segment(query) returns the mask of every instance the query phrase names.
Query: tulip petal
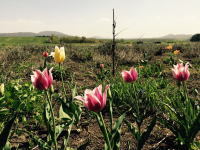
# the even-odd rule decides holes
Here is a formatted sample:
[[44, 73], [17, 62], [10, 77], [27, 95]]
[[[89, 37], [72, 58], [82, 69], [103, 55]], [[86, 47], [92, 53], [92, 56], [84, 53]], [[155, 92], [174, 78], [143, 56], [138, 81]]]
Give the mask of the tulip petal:
[[80, 100], [84, 102], [86, 100], [81, 96], [75, 96], [74, 98], [78, 100]]
[[63, 62], [65, 58], [65, 52], [64, 47], [61, 47], [60, 50], [60, 61]]
[[52, 72], [51, 74], [53, 68], [51, 68], [48, 72], [47, 67], [43, 72], [44, 75], [48, 81], [48, 86], [49, 88], [52, 84], [53, 80]]
[[124, 80], [124, 81], [128, 82], [132, 82], [133, 80], [129, 72], [127, 71], [122, 71], [122, 76]]
[[87, 99], [87, 103], [86, 104], [88, 105], [85, 105], [88, 109], [92, 111], [97, 112], [101, 110], [101, 104], [97, 97], [96, 96], [91, 94], [88, 94], [86, 95]]
[[100, 85], [94, 89], [93, 92], [96, 97], [101, 101], [102, 99], [102, 85]]
[[132, 67], [130, 70], [130, 74], [131, 74], [133, 81], [137, 80], [138, 76], [137, 70], [136, 69]]
[[48, 81], [45, 77], [43, 73], [39, 70], [37, 70], [33, 73], [36, 74], [37, 74], [33, 83], [33, 85], [37, 88], [41, 90], [49, 88], [48, 87]]
[[49, 56], [50, 56], [54, 57], [55, 53], [56, 52], [51, 52]]

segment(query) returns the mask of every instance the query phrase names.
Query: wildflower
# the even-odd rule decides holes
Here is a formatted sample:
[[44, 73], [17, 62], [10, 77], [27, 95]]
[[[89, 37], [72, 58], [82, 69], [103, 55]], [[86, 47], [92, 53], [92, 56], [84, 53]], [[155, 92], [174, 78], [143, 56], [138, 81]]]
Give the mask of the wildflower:
[[102, 92], [102, 85], [100, 85], [92, 90], [86, 89], [84, 93], [84, 97], [80, 96], [76, 96], [75, 99], [77, 99], [83, 101], [84, 105], [87, 109], [91, 111], [98, 112], [102, 110], [106, 105], [107, 95], [107, 90], [108, 90], [110, 86], [108, 84], [105, 88], [104, 92]]
[[172, 50], [173, 48], [173, 46], [171, 45], [169, 45], [164, 48], [167, 50]]
[[140, 69], [143, 69], [145, 67], [143, 66], [139, 66]]
[[44, 51], [46, 52], [43, 52], [43, 55], [42, 53], [43, 57], [48, 57], [48, 52]]
[[35, 88], [39, 89], [40, 90], [45, 90], [51, 87], [53, 81], [53, 77], [51, 72], [53, 68], [52, 68], [48, 71], [47, 67], [46, 70], [45, 68], [43, 72], [42, 72], [39, 70], [33, 71], [33, 75], [31, 75], [31, 80]]
[[184, 67], [183, 63], [178, 63], [180, 64], [174, 65], [174, 68], [172, 68], [172, 72], [174, 79], [178, 80], [179, 81], [184, 81], [189, 79], [190, 75], [189, 68], [188, 70], [189, 64], [190, 63], [186, 63]]
[[56, 46], [55, 48], [55, 52], [53, 52], [52, 51], [51, 56], [53, 56], [56, 63], [62, 63], [65, 59], [65, 52], [64, 47], [60, 47], [60, 48]]
[[176, 55], [180, 54], [180, 50], [176, 50], [172, 53]]
[[138, 73], [136, 69], [132, 67], [131, 66], [130, 71], [125, 71], [127, 70], [122, 71], [122, 73], [121, 73], [123, 78], [125, 82], [132, 82], [136, 80], [137, 80], [138, 76]]

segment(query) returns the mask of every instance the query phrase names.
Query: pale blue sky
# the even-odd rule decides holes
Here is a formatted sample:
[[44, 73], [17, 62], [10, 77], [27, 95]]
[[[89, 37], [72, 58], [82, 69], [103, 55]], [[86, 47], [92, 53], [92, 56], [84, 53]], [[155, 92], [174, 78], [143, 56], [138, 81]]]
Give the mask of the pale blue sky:
[[123, 30], [119, 36], [119, 37], [124, 38], [156, 37], [171, 33], [176, 34], [191, 34], [198, 33], [200, 28], [200, 0], [0, 0], [0, 32], [38, 32], [46, 30], [50, 30], [63, 32], [67, 34], [91, 37], [95, 36], [106, 37], [111, 37], [112, 33], [112, 8], [116, 9], [117, 32]]

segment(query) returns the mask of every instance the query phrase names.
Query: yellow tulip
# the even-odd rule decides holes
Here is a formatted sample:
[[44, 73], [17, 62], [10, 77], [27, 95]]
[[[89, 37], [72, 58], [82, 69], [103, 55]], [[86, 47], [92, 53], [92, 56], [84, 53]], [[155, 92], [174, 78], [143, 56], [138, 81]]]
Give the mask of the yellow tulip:
[[62, 63], [65, 59], [65, 52], [64, 47], [60, 47], [60, 48], [56, 46], [55, 48], [55, 52], [53, 54], [54, 59], [56, 63]]
[[3, 82], [0, 86], [0, 94], [3, 95], [4, 95], [4, 84]]

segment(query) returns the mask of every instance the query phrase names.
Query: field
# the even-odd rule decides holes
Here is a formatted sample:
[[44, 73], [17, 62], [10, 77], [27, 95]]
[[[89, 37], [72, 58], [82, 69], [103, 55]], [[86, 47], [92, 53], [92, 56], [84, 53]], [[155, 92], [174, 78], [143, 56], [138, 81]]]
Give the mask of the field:
[[[99, 150], [104, 149], [104, 142], [106, 149], [116, 149], [129, 150], [136, 149], [150, 150], [178, 149], [183, 150], [192, 149], [196, 150], [200, 149], [200, 47], [200, 43], [196, 42], [153, 39], [139, 40], [117, 40], [116, 46], [115, 65], [116, 70], [114, 77], [112, 74], [112, 53], [111, 49], [112, 45], [111, 40], [97, 40], [86, 43], [71, 43], [61, 44], [48, 42], [48, 37], [0, 37], [0, 58], [1, 66], [0, 83], [4, 84], [5, 88], [0, 87], [0, 149], [56, 149], [56, 144], [58, 149]], [[110, 86], [107, 93], [107, 101], [106, 106], [97, 112], [94, 105], [95, 112], [87, 108], [75, 97], [79, 95], [83, 96], [85, 89], [93, 89], [101, 84], [105, 90], [106, 85]], [[52, 87], [42, 90], [32, 85], [31, 76], [36, 69], [43, 70], [46, 66], [49, 70], [52, 67], [53, 80]], [[189, 67], [190, 77], [184, 81], [179, 81], [173, 78], [172, 71], [173, 66], [181, 62], [185, 64], [189, 61]], [[53, 53], [56, 46], [64, 46], [66, 58], [59, 64], [55, 62], [53, 56], [43, 57], [43, 52]], [[126, 82], [120, 73], [124, 70], [130, 70], [131, 67], [137, 68], [138, 78], [130, 83]], [[51, 104], [53, 108], [53, 116], [51, 110]], [[104, 122], [101, 120], [103, 115]], [[47, 99], [51, 99], [50, 103]]]

